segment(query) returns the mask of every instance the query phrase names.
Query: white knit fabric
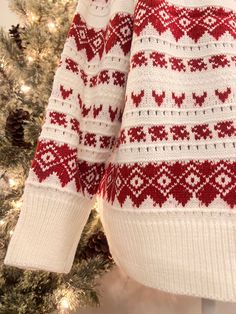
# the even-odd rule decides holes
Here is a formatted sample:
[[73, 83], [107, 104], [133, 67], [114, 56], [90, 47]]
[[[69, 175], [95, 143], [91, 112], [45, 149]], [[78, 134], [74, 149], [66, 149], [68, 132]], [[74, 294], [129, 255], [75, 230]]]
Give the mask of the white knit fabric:
[[22, 211], [11, 239], [11, 244], [4, 262], [9, 265], [16, 266], [20, 268], [34, 270], [43, 270], [61, 273], [68, 273], [71, 269], [79, 239], [80, 239], [83, 227], [87, 220], [91, 209], [94, 204], [94, 200], [88, 201], [82, 197], [78, 196], [70, 197], [66, 194], [61, 198], [58, 191], [51, 188], [49, 192], [47, 187], [36, 187], [27, 185], [24, 192], [27, 196], [27, 201]]
[[97, 197], [102, 221], [112, 255], [116, 263], [126, 271], [132, 278], [145, 285], [173, 293], [203, 297], [225, 301], [236, 302], [236, 147], [236, 0], [79, 0], [68, 34], [55, 77], [35, 155], [26, 182], [20, 216], [10, 241], [4, 263], [24, 269], [37, 269], [67, 274], [71, 270], [77, 246], [91, 209]]
[[115, 261], [130, 277], [146, 286], [172, 293], [213, 299], [228, 302], [235, 302], [236, 294], [236, 275], [235, 271], [236, 263], [236, 226], [236, 216], [228, 213], [205, 213], [193, 208], [191, 212], [184, 212], [180, 213], [172, 209], [161, 212], [145, 212], [122, 211], [107, 204], [102, 199], [98, 199], [101, 219], [105, 229], [112, 255]]

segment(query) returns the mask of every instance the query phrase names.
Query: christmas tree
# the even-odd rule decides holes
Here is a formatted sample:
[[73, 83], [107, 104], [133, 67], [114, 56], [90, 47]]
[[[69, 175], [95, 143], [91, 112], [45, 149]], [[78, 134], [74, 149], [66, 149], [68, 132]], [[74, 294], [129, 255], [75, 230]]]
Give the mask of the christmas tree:
[[20, 24], [13, 25], [7, 33], [0, 29], [0, 132], [0, 272], [0, 313], [41, 313], [49, 313], [55, 310], [61, 313], [67, 313], [79, 307], [90, 305], [99, 305], [99, 292], [96, 280], [100, 277], [114, 265], [103, 230], [96, 206], [92, 210], [80, 240], [71, 272], [67, 274], [59, 274], [41, 271], [22, 270], [14, 267], [9, 267], [3, 264], [6, 249], [18, 218], [21, 209], [24, 184], [29, 172], [30, 163], [34, 156], [37, 142], [45, 116], [45, 111], [51, 91], [54, 74], [59, 63], [61, 54], [77, 1], [73, 0], [10, 0], [10, 7], [20, 18]]

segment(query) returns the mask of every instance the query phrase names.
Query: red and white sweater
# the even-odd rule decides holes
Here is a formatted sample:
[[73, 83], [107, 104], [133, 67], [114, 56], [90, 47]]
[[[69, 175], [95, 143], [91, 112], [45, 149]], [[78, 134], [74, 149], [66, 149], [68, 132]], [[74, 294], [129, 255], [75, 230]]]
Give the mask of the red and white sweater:
[[36, 151], [25, 186], [20, 216], [10, 241], [4, 263], [24, 269], [37, 269], [67, 274], [71, 269], [78, 243], [92, 207], [97, 199], [102, 222], [114, 260], [130, 277], [147, 286], [174, 293], [236, 302], [236, 118], [236, 0], [79, 0], [58, 67]]

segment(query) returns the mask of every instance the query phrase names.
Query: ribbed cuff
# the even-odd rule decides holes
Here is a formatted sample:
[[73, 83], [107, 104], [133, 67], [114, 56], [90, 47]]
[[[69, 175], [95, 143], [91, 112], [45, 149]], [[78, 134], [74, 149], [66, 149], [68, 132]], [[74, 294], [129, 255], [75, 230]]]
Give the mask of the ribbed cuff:
[[60, 273], [68, 273], [71, 269], [76, 251], [82, 232], [90, 213], [94, 200], [89, 200], [77, 195], [71, 195], [58, 190], [27, 185], [25, 188], [22, 208], [16, 226], [9, 243], [4, 261], [4, 265], [15, 266], [22, 269], [35, 270], [41, 270]]

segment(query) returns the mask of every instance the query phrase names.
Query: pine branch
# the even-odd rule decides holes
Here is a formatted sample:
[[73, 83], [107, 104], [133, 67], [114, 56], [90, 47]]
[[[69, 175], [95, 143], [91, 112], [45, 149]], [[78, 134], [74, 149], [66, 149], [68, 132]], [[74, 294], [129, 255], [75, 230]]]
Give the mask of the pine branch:
[[[5, 168], [8, 176], [16, 173], [22, 181], [16, 189], [10, 187], [0, 195], [0, 216], [4, 221], [0, 228], [0, 247], [3, 242], [5, 252], [10, 236], [10, 231], [14, 228], [17, 221], [19, 212], [13, 208], [12, 202], [20, 199], [22, 195], [24, 186], [23, 182], [28, 174], [30, 163], [34, 156], [36, 145], [49, 96], [51, 91], [53, 78], [65, 40], [69, 25], [77, 0], [72, 0], [65, 4], [60, 0], [10, 0], [10, 6], [21, 18], [25, 27], [20, 29], [20, 38], [25, 49], [21, 51], [13, 39], [0, 28], [0, 60], [4, 60], [4, 68], [0, 68], [0, 94], [4, 96], [0, 98], [1, 105], [0, 114], [0, 124], [4, 127], [0, 128], [0, 166]], [[93, 258], [81, 259], [76, 258], [70, 274], [59, 274], [40, 271], [28, 271], [0, 264], [0, 313], [37, 314], [49, 313], [56, 309], [61, 299], [65, 294], [69, 297], [72, 305], [76, 306], [99, 305], [98, 279], [114, 265], [113, 261], [100, 254]], [[24, 128], [24, 138], [33, 145], [30, 150], [12, 146], [11, 142], [6, 138], [4, 131], [7, 117], [11, 109], [21, 108], [29, 112], [30, 118]], [[78, 253], [85, 248], [91, 236], [102, 228], [98, 213], [93, 209], [85, 227], [78, 248]], [[52, 33], [48, 32], [48, 22], [51, 20], [58, 24], [56, 32]], [[22, 81], [31, 88], [25, 94], [21, 89]], [[32, 16], [37, 17], [32, 20]]]
[[55, 292], [54, 295], [64, 290], [65, 287], [70, 290], [71, 288], [74, 293], [75, 297], [72, 303], [72, 309], [74, 310], [79, 307], [92, 306], [100, 306], [100, 292], [98, 288], [100, 284], [97, 280], [103, 274], [112, 268], [114, 264], [106, 260], [101, 256], [99, 255], [92, 259], [84, 260], [74, 264], [71, 271], [68, 275], [62, 275], [61, 280], [61, 284]]
[[[14, 84], [12, 79], [10, 79], [5, 70], [3, 66], [1, 67], [0, 65], [0, 73], [2, 81], [4, 81], [4, 84], [6, 84], [8, 88], [9, 91], [12, 92], [13, 92], [14, 88]], [[11, 96], [10, 94], [9, 97]]]
[[26, 9], [26, 1], [16, 0], [9, 0], [9, 8], [14, 12], [21, 17], [21, 18], [26, 17], [27, 14]]
[[[18, 73], [18, 75], [20, 74], [25, 65], [22, 52], [18, 47], [15, 42], [11, 40], [9, 36], [5, 34], [3, 28], [0, 28], [0, 58], [3, 57], [7, 65], [12, 65], [11, 69], [13, 73], [13, 69], [14, 69], [14, 73]], [[17, 77], [21, 77], [21, 74], [20, 76]]]

